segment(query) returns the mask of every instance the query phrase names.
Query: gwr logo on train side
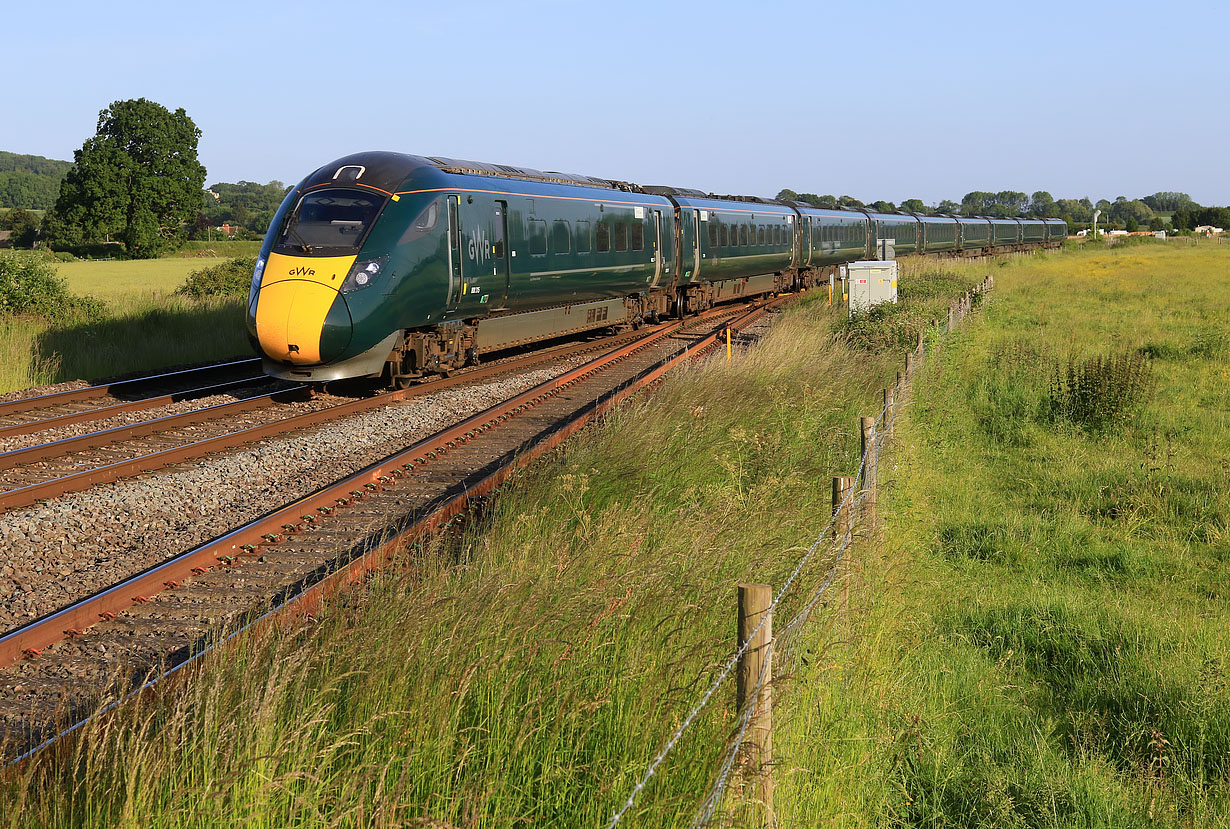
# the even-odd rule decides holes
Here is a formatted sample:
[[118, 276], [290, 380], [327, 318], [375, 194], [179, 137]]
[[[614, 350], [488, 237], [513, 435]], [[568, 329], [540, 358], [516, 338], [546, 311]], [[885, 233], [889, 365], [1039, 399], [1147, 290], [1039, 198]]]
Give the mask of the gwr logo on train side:
[[478, 229], [471, 234], [468, 244], [468, 253], [470, 258], [476, 261], [484, 261], [492, 257], [491, 246], [485, 229]]
[[305, 266], [299, 266], [289, 270], [288, 276], [315, 276], [315, 270]]

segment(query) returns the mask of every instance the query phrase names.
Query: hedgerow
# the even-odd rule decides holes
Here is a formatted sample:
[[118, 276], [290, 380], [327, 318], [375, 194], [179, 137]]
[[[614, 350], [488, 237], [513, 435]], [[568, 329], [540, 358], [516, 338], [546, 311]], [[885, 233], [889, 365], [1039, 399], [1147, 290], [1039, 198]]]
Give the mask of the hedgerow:
[[196, 297], [216, 297], [227, 296], [246, 297], [249, 290], [257, 257], [237, 257], [190, 273], [181, 287], [176, 290], [178, 294]]
[[41, 317], [53, 322], [70, 322], [98, 316], [103, 309], [103, 304], [92, 297], [82, 297], [74, 294], [68, 289], [66, 281], [59, 277], [54, 266], [47, 257], [24, 251], [0, 252], [0, 314], [11, 316], [28, 315]]

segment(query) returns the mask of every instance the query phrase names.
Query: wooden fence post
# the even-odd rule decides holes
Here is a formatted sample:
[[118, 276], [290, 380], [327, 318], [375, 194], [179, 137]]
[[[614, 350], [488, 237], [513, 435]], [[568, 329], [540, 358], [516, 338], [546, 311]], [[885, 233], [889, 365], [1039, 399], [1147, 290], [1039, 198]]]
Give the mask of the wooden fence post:
[[905, 364], [905, 373], [907, 380], [910, 378], [913, 372], [912, 359], [912, 353], [907, 351], [905, 354], [904, 366]]
[[[773, 826], [772, 729], [772, 618], [770, 612], [773, 591], [769, 585], [741, 584], [738, 588], [738, 634], [740, 646], [753, 638], [739, 664], [737, 672], [737, 711], [743, 711], [748, 704], [755, 708], [745, 737], [743, 767], [747, 776], [755, 780], [756, 799], [761, 806], [763, 826]], [[763, 671], [765, 679], [757, 692], [756, 687]], [[759, 631], [751, 638], [759, 625]], [[755, 699], [750, 698], [755, 691]]]
[[947, 333], [952, 333], [954, 329], [954, 312], [951, 304], [948, 310], [947, 329]]
[[863, 488], [866, 492], [863, 514], [866, 520], [868, 530], [874, 532], [876, 524], [876, 492], [877, 484], [875, 419], [870, 417], [861, 417], [860, 422], [860, 429], [862, 436], [862, 450], [865, 462]]
[[847, 503], [847, 496], [852, 502], [853, 498], [851, 491], [854, 486], [854, 478], [849, 476], [837, 476], [832, 479], [832, 506], [834, 522], [833, 526], [834, 536], [839, 542], [851, 530], [851, 514], [850, 503]]

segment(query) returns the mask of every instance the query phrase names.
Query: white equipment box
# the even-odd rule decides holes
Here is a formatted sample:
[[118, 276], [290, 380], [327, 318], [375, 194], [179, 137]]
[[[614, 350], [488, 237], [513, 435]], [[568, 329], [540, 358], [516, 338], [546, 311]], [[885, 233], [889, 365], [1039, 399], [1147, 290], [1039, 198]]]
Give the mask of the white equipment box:
[[897, 289], [898, 263], [895, 259], [888, 261], [859, 261], [848, 263], [849, 303], [849, 315], [865, 312], [877, 305], [887, 302], [897, 303]]

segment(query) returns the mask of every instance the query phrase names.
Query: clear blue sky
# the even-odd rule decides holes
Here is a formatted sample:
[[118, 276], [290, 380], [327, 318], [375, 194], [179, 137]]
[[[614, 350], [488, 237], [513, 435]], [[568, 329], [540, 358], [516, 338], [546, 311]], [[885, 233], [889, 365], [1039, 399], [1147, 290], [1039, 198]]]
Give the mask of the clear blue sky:
[[1183, 190], [1203, 204], [1230, 204], [1226, 57], [1230, 40], [1230, 3], [936, 2], [682, 2], [630, 0], [555, 2], [344, 2], [49, 2], [8, 2], [0, 15], [0, 68], [6, 81], [0, 118], [0, 150], [68, 159], [95, 130], [98, 111], [117, 99], [147, 97], [172, 109], [183, 107], [203, 132], [199, 150], [210, 181], [295, 181], [331, 159], [366, 148], [450, 156], [723, 192], [772, 196], [782, 188], [871, 199], [959, 200], [968, 190], [1048, 190], [1056, 197], [1137, 197], [1161, 190]]

